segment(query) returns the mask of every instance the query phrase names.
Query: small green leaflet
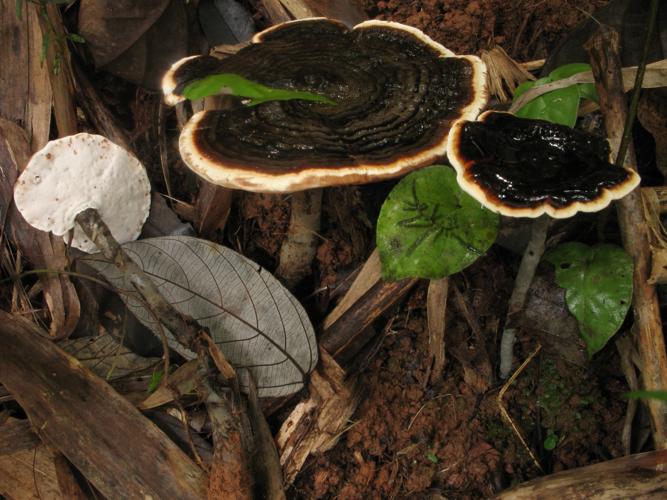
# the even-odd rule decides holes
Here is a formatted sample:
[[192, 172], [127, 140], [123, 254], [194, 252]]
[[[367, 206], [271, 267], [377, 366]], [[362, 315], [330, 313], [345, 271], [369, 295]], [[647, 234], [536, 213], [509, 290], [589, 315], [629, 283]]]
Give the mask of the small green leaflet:
[[152, 372], [151, 377], [147, 389], [147, 393], [151, 394], [157, 389], [161, 382], [163, 378], [163, 370], [156, 370]]
[[615, 245], [605, 244], [590, 246], [576, 242], [571, 242], [560, 245], [546, 253], [544, 259], [555, 266], [555, 278], [558, 285], [566, 290], [566, 301], [569, 310], [577, 320], [581, 336], [586, 343], [589, 357], [600, 351], [618, 330], [623, 322], [631, 303], [633, 287], [632, 281], [633, 265], [631, 257], [621, 248]]
[[631, 391], [624, 394], [624, 397], [631, 399], [653, 399], [663, 401], [667, 401], [667, 390], [638, 390], [636, 391]]
[[[532, 100], [523, 106], [517, 111], [516, 115], [523, 118], [540, 119], [572, 127], [575, 125], [580, 102], [584, 98], [598, 102], [598, 97], [593, 84], [589, 83], [583, 83], [569, 86], [546, 93]], [[530, 88], [570, 77], [575, 74], [591, 70], [590, 65], [582, 63], [575, 63], [562, 66], [551, 72], [548, 76], [535, 81], [526, 81], [516, 89], [514, 96], [515, 100]]]
[[303, 100], [335, 105], [334, 101], [324, 96], [304, 91], [297, 91], [268, 87], [259, 83], [251, 81], [237, 74], [223, 73], [208, 76], [188, 84], [183, 91], [183, 96], [190, 100], [194, 100], [222, 93], [229, 93], [236, 96], [244, 97], [249, 99], [248, 105], [253, 106], [267, 101]]
[[396, 280], [408, 277], [437, 279], [459, 272], [485, 253], [495, 240], [499, 224], [499, 216], [483, 207], [459, 187], [453, 170], [448, 166], [436, 165], [409, 174], [396, 185], [383, 204], [377, 224], [377, 243], [381, 257], [383, 277], [388, 280]]

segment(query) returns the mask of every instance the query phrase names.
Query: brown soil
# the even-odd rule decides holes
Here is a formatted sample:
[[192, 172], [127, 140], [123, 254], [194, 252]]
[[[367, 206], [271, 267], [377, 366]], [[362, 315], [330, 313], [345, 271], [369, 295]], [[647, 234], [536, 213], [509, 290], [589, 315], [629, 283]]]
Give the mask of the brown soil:
[[503, 0], [428, 0], [418, 1], [386, 0], [365, 0], [366, 11], [374, 18], [401, 22], [418, 28], [456, 53], [475, 53], [498, 44], [514, 57], [520, 60], [545, 58], [565, 33], [585, 18], [588, 13], [605, 4], [607, 0], [547, 0], [538, 2], [531, 0], [521, 0], [514, 2]]
[[[493, 254], [480, 260], [451, 283], [461, 291], [463, 306], [455, 301], [456, 292], [449, 295], [447, 337], [448, 364], [442, 382], [430, 381], [431, 368], [426, 327], [425, 287], [418, 289], [384, 327], [383, 346], [362, 375], [366, 388], [366, 397], [350, 423], [349, 430], [332, 451], [311, 461], [299, 477], [292, 493], [295, 498], [424, 498], [436, 492], [448, 498], [485, 498], [506, 487], [542, 475], [512, 430], [500, 417], [495, 400], [499, 389], [488, 361], [496, 358], [497, 330], [511, 283], [511, 271]], [[505, 404], [545, 471], [550, 472], [593, 463], [622, 455], [620, 440], [625, 408], [621, 395], [627, 389], [620, 375], [619, 363], [612, 348], [602, 354], [603, 361], [590, 370], [579, 369], [551, 355], [538, 356], [508, 392]], [[544, 443], [550, 434], [557, 440], [554, 451], [545, 450]], [[526, 354], [534, 348], [534, 341], [527, 336], [522, 339]], [[475, 313], [471, 323], [465, 320], [462, 306]]]

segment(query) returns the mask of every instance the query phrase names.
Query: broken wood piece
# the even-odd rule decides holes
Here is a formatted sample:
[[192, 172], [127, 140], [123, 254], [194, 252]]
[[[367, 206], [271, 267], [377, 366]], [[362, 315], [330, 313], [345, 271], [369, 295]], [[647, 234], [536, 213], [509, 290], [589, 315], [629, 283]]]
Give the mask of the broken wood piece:
[[[0, 311], [0, 342], [3, 346], [3, 354], [0, 358], [0, 380], [14, 396], [29, 417], [33, 428], [45, 442], [62, 452], [106, 498], [144, 498], [149, 495], [155, 498], [204, 498], [206, 491], [206, 478], [204, 473], [152, 423], [107, 384], [47, 339], [38, 327], [20, 316]], [[131, 439], [118, 439], [119, 436], [131, 436]]]
[[285, 500], [286, 496], [284, 491], [282, 470], [278, 453], [273, 435], [260, 406], [255, 380], [249, 371], [248, 378], [248, 413], [254, 437], [254, 455], [253, 460], [256, 479], [255, 484], [255, 498], [262, 498], [270, 500]]
[[25, 9], [22, 18], [16, 16], [14, 2], [1, 2], [0, 7], [0, 58], [3, 62], [3, 67], [0, 73], [0, 86], [3, 90], [0, 96], [0, 116], [17, 124], [27, 132], [30, 151], [36, 151], [48, 143], [51, 121], [51, 113], [52, 97], [46, 65], [41, 62], [40, 53], [44, 43], [38, 19], [38, 12], [34, 8]]
[[327, 352], [320, 347], [320, 362], [316, 370], [312, 373], [309, 384], [309, 397], [297, 405], [282, 425], [276, 438], [286, 484], [291, 484], [309, 456], [325, 452], [333, 447], [344, 432], [352, 415], [360, 402], [361, 394], [355, 378], [346, 378], [345, 372]]
[[409, 278], [393, 282], [378, 281], [361, 296], [354, 303], [346, 312], [341, 315], [324, 330], [319, 338], [320, 346], [335, 358], [343, 357], [350, 358], [368, 342], [371, 338], [359, 338], [372, 324], [377, 319], [389, 308], [398, 302], [419, 280], [415, 278]]
[[289, 14], [283, 6], [280, 0], [261, 0], [261, 5], [263, 6], [266, 13], [267, 17], [271, 24], [277, 24], [288, 21], [292, 20]]
[[378, 249], [376, 248], [368, 258], [355, 278], [352, 284], [343, 297], [330, 313], [326, 316], [321, 329], [326, 330], [348, 310], [374, 285], [382, 279], [381, 274], [381, 263]]
[[[0, 209], [5, 216], [10, 238], [25, 257], [35, 268], [62, 271], [67, 268], [68, 262], [64, 241], [60, 238], [35, 229], [27, 223], [18, 211], [13, 201], [13, 189], [20, 171], [25, 167], [31, 155], [29, 143], [25, 131], [12, 122], [0, 118]], [[44, 274], [39, 277], [47, 307], [51, 316], [50, 335], [55, 338], [65, 338], [73, 332], [78, 322], [80, 313], [80, 305], [77, 293], [72, 283], [66, 275]]]
[[71, 57], [67, 44], [67, 39], [58, 5], [50, 3], [45, 6], [46, 15], [42, 15], [39, 11], [45, 5], [31, 3], [29, 7], [36, 10], [43, 36], [49, 40], [46, 46], [46, 60], [44, 64], [47, 66], [53, 97], [53, 109], [59, 136], [63, 137], [77, 133], [78, 125], [74, 95], [74, 88], [72, 76]]
[[449, 286], [449, 278], [445, 277], [438, 280], [430, 280], [427, 293], [427, 313], [429, 337], [429, 350], [433, 363], [430, 379], [432, 384], [441, 380], [445, 365], [445, 340], [447, 301]]
[[[651, 258], [647, 222], [645, 218], [640, 191], [636, 190], [617, 202], [618, 216], [624, 247], [634, 260], [633, 283], [633, 311], [638, 333], [637, 340], [642, 363], [641, 367], [643, 384], [646, 390], [664, 390], [667, 385], [667, 356], [656, 288], [648, 283]], [[624, 93], [619, 54], [619, 34], [608, 27], [601, 26], [585, 47], [590, 56], [607, 135], [613, 155], [617, 154], [621, 144], [627, 113], [627, 106]], [[650, 398], [647, 403], [651, 417], [655, 448], [667, 448], [667, 403]], [[631, 145], [625, 158], [624, 166], [636, 169], [634, 149]]]
[[662, 285], [667, 284], [667, 230], [663, 224], [661, 218], [661, 203], [659, 197], [658, 188], [641, 188], [641, 196], [644, 212], [648, 227], [649, 242], [651, 253], [651, 269], [649, 277], [647, 281], [649, 285]]
[[[237, 500], [252, 499], [253, 480], [249, 472], [248, 461], [245, 444], [243, 441], [238, 416], [233, 414], [229, 401], [215, 391], [206, 379], [202, 378], [197, 389], [205, 402], [210, 420], [213, 438], [213, 460], [209, 474], [208, 499]], [[175, 494], [172, 498], [178, 498]]]
[[569, 470], [532, 480], [502, 492], [495, 497], [498, 500], [519, 500], [526, 499], [561, 500], [565, 498], [605, 499], [618, 498], [662, 498], [667, 488], [667, 473], [663, 471], [667, 461], [667, 450], [658, 450], [619, 458], [580, 468]]

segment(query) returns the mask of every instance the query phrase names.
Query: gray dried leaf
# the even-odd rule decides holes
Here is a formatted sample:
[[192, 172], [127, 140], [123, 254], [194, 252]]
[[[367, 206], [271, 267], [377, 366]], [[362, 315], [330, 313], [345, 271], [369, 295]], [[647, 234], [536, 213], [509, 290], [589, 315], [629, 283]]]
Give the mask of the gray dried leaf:
[[109, 334], [99, 336], [70, 339], [60, 342], [59, 346], [76, 358], [84, 365], [100, 377], [109, 381], [142, 372], [160, 363], [160, 358], [147, 358], [139, 356], [120, 344]]
[[[255, 263], [230, 249], [205, 240], [182, 236], [146, 239], [128, 243], [122, 246], [133, 260], [154, 279], [164, 297], [180, 311], [193, 317], [209, 330], [228, 360], [238, 369], [249, 368], [252, 372], [261, 397], [277, 397], [292, 393], [302, 388], [306, 374], [313, 369], [317, 361], [317, 348], [314, 330], [303, 307], [270, 273]], [[95, 255], [85, 259], [117, 288], [125, 291], [121, 296], [135, 316], [150, 329], [157, 333], [158, 329], [155, 319], [131, 293], [132, 289], [115, 267]]]

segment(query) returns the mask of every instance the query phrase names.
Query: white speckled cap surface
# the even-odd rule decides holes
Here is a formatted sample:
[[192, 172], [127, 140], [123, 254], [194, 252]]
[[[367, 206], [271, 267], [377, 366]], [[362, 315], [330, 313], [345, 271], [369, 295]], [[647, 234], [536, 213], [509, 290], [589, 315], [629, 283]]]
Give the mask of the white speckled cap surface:
[[[33, 155], [17, 181], [14, 193], [14, 199], [18, 209], [29, 224], [43, 231], [50, 231], [57, 235], [64, 235], [75, 226], [75, 216], [86, 208], [93, 208], [97, 210], [115, 238], [121, 243], [137, 239], [150, 210], [150, 185], [145, 169], [136, 157], [102, 136], [81, 133], [49, 142], [46, 146]], [[74, 231], [72, 246], [89, 253], [97, 251], [96, 247], [77, 225]]]

